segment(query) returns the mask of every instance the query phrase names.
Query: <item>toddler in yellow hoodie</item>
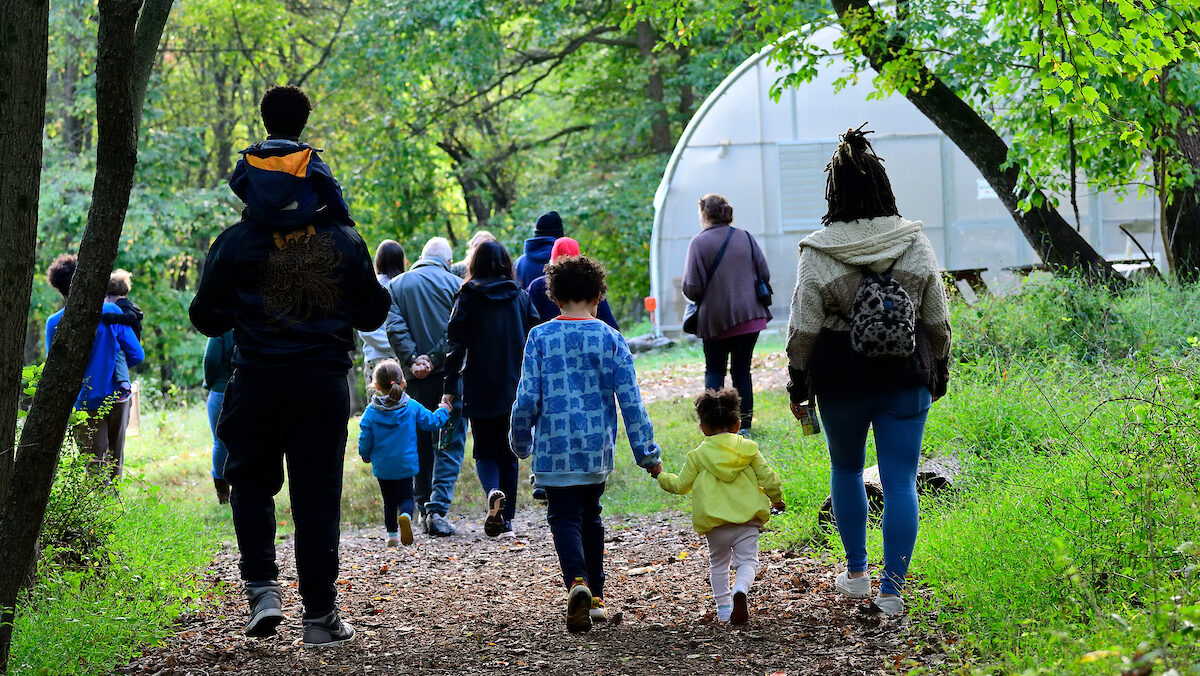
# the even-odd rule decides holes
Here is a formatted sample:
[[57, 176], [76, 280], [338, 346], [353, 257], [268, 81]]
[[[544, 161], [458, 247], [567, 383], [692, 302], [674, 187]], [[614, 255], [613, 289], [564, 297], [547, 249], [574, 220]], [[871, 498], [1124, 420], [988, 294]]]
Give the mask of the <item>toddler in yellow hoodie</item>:
[[[695, 408], [705, 440], [687, 455], [685, 465], [678, 475], [664, 472], [656, 475], [659, 484], [666, 491], [679, 494], [693, 493], [693, 526], [698, 533], [706, 536], [709, 548], [710, 576], [719, 621], [746, 625], [749, 617], [747, 597], [755, 576], [758, 562], [758, 540], [760, 529], [769, 520], [772, 507], [780, 512], [784, 508], [780, 480], [759, 452], [757, 443], [738, 434], [740, 427], [740, 397], [735, 389], [725, 388], [719, 391], [707, 390], [695, 399]], [[736, 573], [736, 580], [731, 594], [729, 579], [731, 564]]]

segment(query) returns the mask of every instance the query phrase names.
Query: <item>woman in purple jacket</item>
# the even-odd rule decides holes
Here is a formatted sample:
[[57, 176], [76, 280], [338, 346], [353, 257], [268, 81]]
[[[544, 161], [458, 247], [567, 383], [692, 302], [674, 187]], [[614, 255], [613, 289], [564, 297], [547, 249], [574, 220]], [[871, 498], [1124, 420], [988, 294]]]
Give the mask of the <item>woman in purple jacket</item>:
[[741, 396], [741, 433], [749, 435], [753, 414], [753, 391], [751, 371], [751, 359], [758, 336], [772, 317], [768, 308], [759, 302], [756, 292], [757, 281], [769, 282], [770, 274], [764, 254], [750, 233], [733, 227], [733, 208], [722, 195], [708, 194], [699, 200], [699, 218], [702, 231], [689, 242], [682, 285], [682, 294], [697, 305], [697, 335], [702, 339], [705, 358], [705, 388], [716, 390], [723, 388], [727, 366], [734, 386]]

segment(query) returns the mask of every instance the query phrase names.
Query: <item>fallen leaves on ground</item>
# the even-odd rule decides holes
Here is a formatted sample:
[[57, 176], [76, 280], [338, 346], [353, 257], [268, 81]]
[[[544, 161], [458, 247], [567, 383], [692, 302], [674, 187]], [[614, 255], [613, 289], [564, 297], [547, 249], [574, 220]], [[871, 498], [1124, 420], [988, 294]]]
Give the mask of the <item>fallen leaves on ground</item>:
[[[231, 592], [214, 608], [180, 618], [178, 633], [166, 644], [118, 670], [121, 674], [171, 676], [210, 674], [457, 674], [532, 673], [645, 674], [877, 674], [921, 666], [937, 671], [945, 657], [922, 646], [938, 645], [936, 638], [919, 635], [911, 618], [889, 619], [863, 612], [865, 604], [836, 596], [831, 585], [835, 569], [813, 559], [782, 552], [761, 551], [759, 576], [751, 593], [751, 623], [741, 628], [717, 623], [709, 588], [706, 548], [684, 514], [607, 520], [605, 597], [610, 611], [623, 619], [575, 636], [564, 627], [565, 592], [543, 510], [533, 507], [518, 513], [516, 537], [486, 538], [480, 522], [454, 519], [460, 535], [436, 540], [419, 534], [415, 546], [386, 549], [382, 532], [350, 533], [343, 537], [338, 603], [343, 617], [357, 628], [359, 636], [350, 644], [321, 650], [302, 649], [292, 541], [277, 546], [287, 618], [276, 637], [250, 640], [241, 635], [246, 607], [241, 593]], [[235, 547], [220, 552], [207, 575], [239, 588]]]

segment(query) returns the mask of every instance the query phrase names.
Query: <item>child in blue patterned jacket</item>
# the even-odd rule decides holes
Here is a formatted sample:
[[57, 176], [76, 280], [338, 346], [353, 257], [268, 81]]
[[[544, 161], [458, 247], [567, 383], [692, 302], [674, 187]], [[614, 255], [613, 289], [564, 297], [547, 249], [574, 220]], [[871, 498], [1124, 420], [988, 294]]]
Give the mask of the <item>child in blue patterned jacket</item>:
[[607, 620], [603, 597], [604, 574], [603, 569], [604, 534], [599, 501], [613, 467], [619, 406], [636, 463], [648, 471], [661, 471], [660, 454], [638, 387], [632, 356], [622, 335], [594, 317], [606, 289], [604, 267], [587, 257], [564, 257], [545, 267], [549, 297], [561, 308], [561, 315], [531, 330], [525, 347], [521, 375], [511, 417], [510, 444], [519, 458], [532, 457], [537, 485], [547, 488], [547, 516], [568, 594], [566, 624], [569, 631], [589, 631], [593, 621]]

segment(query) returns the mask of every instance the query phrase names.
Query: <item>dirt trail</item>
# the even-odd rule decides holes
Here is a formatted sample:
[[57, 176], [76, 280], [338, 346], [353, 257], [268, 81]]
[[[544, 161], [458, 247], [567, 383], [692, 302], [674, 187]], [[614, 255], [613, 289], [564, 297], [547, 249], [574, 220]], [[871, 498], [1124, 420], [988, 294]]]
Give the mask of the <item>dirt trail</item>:
[[[517, 538], [486, 539], [479, 523], [456, 518], [460, 535], [442, 540], [419, 535], [414, 547], [385, 549], [379, 532], [352, 533], [343, 537], [339, 604], [344, 617], [360, 631], [355, 642], [319, 651], [300, 648], [299, 607], [290, 540], [278, 546], [288, 618], [275, 638], [254, 640], [240, 635], [246, 609], [240, 593], [229, 592], [219, 606], [181, 619], [179, 631], [167, 644], [117, 671], [128, 674], [168, 676], [190, 674], [493, 674], [497, 673], [604, 674], [878, 674], [921, 665], [936, 672], [943, 665], [937, 639], [919, 634], [912, 618], [888, 619], [868, 612], [862, 603], [836, 596], [832, 590], [833, 568], [812, 559], [765, 551], [760, 554], [760, 572], [751, 596], [752, 622], [743, 628], [714, 624], [708, 594], [706, 548], [683, 515], [607, 520], [606, 597], [623, 619], [578, 636], [567, 633], [563, 620], [564, 593], [544, 514], [535, 507], [517, 513]], [[235, 548], [219, 553], [208, 576], [237, 586]]]

